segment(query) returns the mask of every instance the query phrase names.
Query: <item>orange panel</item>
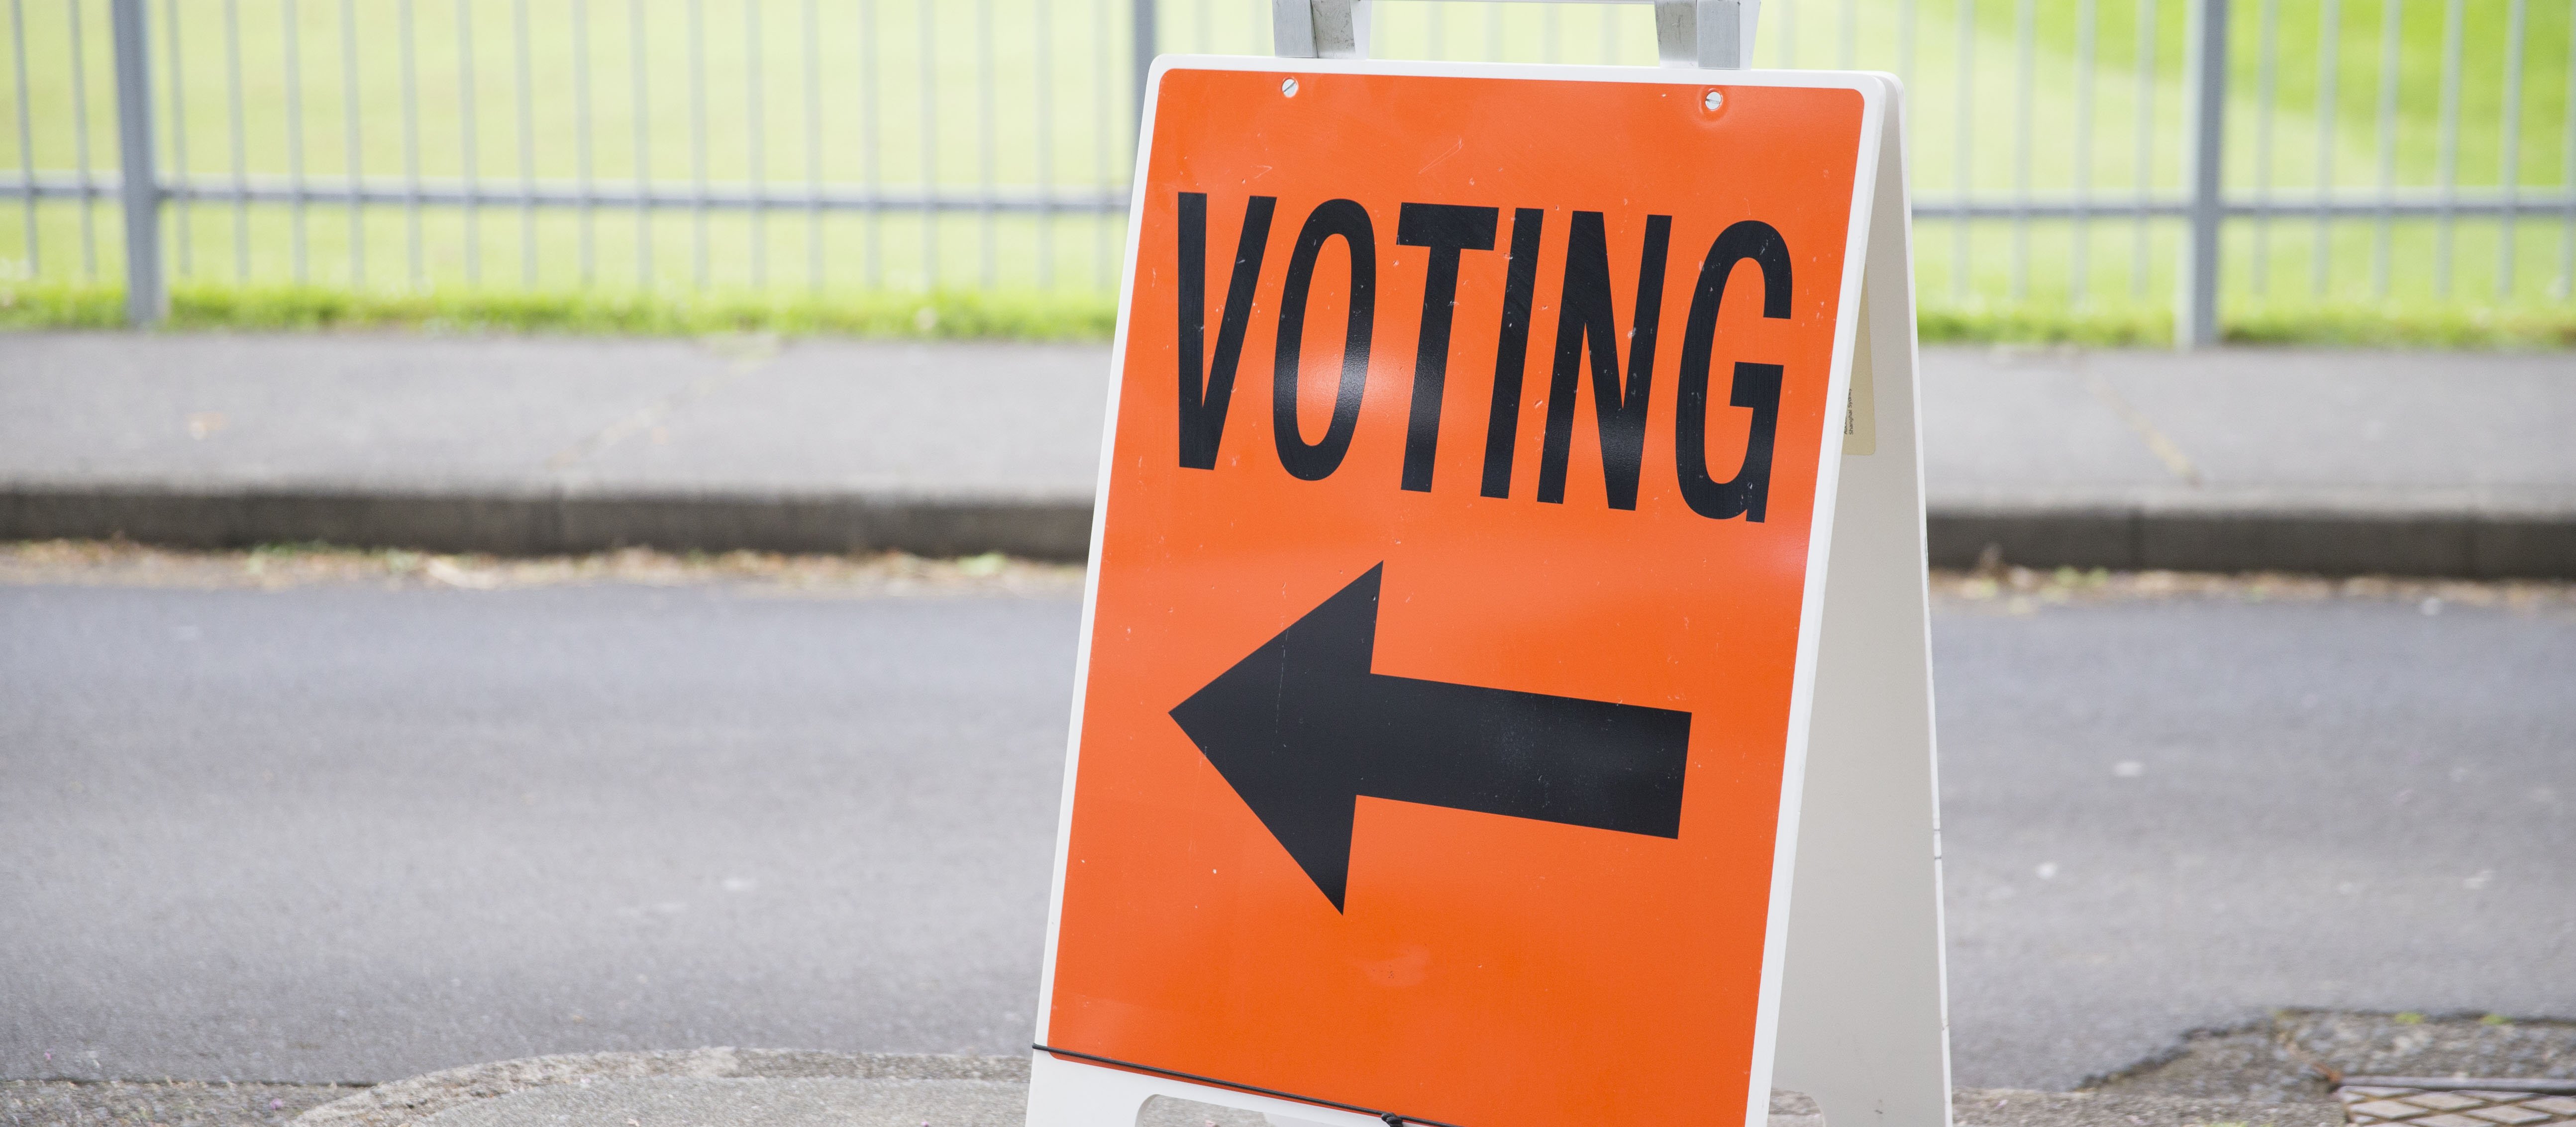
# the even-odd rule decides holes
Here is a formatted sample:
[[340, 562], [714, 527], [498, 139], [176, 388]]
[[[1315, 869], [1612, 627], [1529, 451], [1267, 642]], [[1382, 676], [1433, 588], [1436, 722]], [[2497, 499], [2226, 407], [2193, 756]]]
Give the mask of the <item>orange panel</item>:
[[[1693, 85], [1180, 69], [1163, 76], [1153, 127], [1106, 504], [1047, 1042], [1056, 1048], [1472, 1127], [1737, 1121], [1746, 1105], [1799, 622], [1864, 104], [1855, 90], [1732, 86], [1713, 112]], [[1436, 292], [1456, 263], [1444, 382], [1418, 394], [1426, 290]], [[1518, 393], [1494, 404], [1510, 292], [1528, 302]], [[1293, 381], [1276, 371], [1291, 272], [1307, 276]], [[1238, 335], [1224, 331], [1239, 249], [1260, 254]], [[1184, 334], [1185, 244], [1200, 249], [1200, 330]], [[1226, 343], [1240, 348], [1230, 398], [1204, 380]], [[1758, 463], [1767, 380], [1777, 387], [1766, 485]], [[1355, 323], [1366, 326], [1365, 367], [1344, 368]], [[1268, 231], [1244, 247], [1242, 231], [1266, 209]], [[1651, 337], [1642, 389], [1630, 362]]]

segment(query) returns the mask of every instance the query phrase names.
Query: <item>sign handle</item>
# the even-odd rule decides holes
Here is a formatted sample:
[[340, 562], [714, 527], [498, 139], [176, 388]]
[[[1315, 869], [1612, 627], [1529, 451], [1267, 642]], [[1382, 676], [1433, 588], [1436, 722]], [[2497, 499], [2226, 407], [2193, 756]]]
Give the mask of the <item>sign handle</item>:
[[[1761, 0], [1607, 0], [1611, 2], [1653, 3], [1659, 66], [1711, 69], [1747, 69]], [[1274, 53], [1283, 58], [1367, 59], [1371, 0], [1272, 0]]]

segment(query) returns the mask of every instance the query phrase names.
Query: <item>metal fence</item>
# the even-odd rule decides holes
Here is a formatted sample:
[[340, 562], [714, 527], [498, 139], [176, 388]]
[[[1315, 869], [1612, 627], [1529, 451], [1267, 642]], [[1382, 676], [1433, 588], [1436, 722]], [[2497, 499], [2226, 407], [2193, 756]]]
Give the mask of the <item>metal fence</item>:
[[[1141, 66], [1158, 51], [1270, 52], [1266, 0], [10, 0], [15, 176], [0, 181], [19, 214], [15, 250], [0, 240], [0, 275], [113, 282], [120, 257], [134, 321], [159, 315], [163, 279], [422, 291], [454, 286], [704, 291], [815, 288], [1103, 290], [1114, 284]], [[2173, 308], [2185, 343], [2214, 340], [2222, 308], [2329, 302], [2564, 306], [2576, 271], [2576, 0], [1766, 0], [1756, 64], [1886, 69], [1907, 80], [1921, 287], [1930, 305], [2052, 311]], [[1423, 1], [1374, 5], [1376, 54], [1652, 65], [1654, 32], [1643, 5]]]

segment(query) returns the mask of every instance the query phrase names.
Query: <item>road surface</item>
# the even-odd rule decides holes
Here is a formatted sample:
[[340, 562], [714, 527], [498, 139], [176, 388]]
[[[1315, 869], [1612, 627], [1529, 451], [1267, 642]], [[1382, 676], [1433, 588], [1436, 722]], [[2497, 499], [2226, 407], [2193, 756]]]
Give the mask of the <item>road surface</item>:
[[[0, 588], [0, 1076], [372, 1081], [538, 1053], [715, 1045], [1003, 1053], [1026, 1049], [1037, 973], [1078, 607], [1070, 597], [815, 598], [704, 584], [447, 591], [316, 585], [273, 592], [62, 585]], [[1961, 1085], [2063, 1088], [2162, 1050], [2184, 1032], [2299, 1006], [2576, 1014], [2576, 615], [2350, 599], [2266, 604], [2189, 598], [2044, 608], [2026, 617], [1954, 601], [1935, 614], [1956, 1073]]]

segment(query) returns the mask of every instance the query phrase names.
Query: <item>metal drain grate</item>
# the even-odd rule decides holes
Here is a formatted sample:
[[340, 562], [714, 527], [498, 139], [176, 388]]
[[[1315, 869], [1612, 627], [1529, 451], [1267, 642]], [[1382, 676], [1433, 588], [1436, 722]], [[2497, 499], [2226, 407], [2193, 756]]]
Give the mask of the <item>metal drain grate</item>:
[[2576, 1123], [2576, 1082], [2561, 1080], [2521, 1080], [2493, 1078], [2447, 1080], [2411, 1077], [2347, 1076], [2335, 1091], [2350, 1124], [2360, 1127], [2395, 1125], [2402, 1127], [2543, 1127]]

